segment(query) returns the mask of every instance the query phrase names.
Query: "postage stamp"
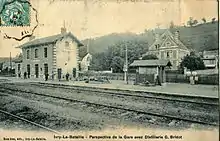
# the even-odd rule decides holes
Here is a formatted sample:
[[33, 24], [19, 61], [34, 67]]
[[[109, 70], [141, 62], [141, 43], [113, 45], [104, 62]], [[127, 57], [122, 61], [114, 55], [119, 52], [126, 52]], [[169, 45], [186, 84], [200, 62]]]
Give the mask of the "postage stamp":
[[2, 0], [0, 3], [0, 25], [3, 26], [29, 26], [30, 24], [30, 9], [29, 5], [28, 0]]

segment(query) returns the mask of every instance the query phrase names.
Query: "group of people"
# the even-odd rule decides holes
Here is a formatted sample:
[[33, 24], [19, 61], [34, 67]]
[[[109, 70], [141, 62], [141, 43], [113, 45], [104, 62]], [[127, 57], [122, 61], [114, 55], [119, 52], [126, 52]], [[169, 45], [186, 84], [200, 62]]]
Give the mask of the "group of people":
[[[23, 76], [24, 78], [25, 79], [30, 78], [30, 73], [24, 72]], [[49, 75], [50, 74], [46, 73], [44, 74], [45, 78], [45, 81], [48, 81]], [[68, 72], [65, 76], [67, 82], [68, 80], [69, 82], [70, 77], [68, 76], [70, 76]], [[18, 72], [18, 76], [20, 79], [21, 75], [21, 72]], [[58, 79], [61, 80], [61, 78]], [[52, 78], [53, 80], [53, 75]]]

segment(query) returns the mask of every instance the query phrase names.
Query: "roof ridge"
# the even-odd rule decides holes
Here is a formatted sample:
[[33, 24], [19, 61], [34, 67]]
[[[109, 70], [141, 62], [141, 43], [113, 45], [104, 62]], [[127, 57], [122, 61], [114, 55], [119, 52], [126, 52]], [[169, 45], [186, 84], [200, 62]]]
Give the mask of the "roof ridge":
[[73, 40], [75, 40], [80, 46], [83, 45], [71, 32], [68, 32], [63, 34], [61, 33], [53, 35], [40, 38], [29, 41], [17, 47], [18, 48], [28, 47], [37, 45], [47, 43], [52, 43], [57, 42], [57, 40], [65, 36], [72, 36]]

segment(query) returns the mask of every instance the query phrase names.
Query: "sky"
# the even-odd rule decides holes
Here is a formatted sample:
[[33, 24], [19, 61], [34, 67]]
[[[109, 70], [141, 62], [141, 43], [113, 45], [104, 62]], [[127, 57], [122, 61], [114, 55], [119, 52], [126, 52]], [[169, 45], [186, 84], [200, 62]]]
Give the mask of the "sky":
[[[68, 31], [73, 33], [79, 40], [98, 37], [109, 34], [114, 33], [130, 32], [138, 34], [144, 32], [145, 29], [153, 29], [158, 26], [161, 28], [165, 28], [169, 27], [170, 22], [173, 21], [175, 25], [185, 25], [189, 18], [192, 17], [200, 22], [203, 17], [209, 22], [213, 17], [218, 18], [218, 4], [216, 0], [135, 0], [118, 0], [30, 0], [32, 5], [38, 12], [38, 18], [39, 24], [37, 29], [34, 31], [34, 37], [39, 38], [61, 33], [59, 29], [65, 25]], [[17, 41], [10, 39], [4, 39], [1, 33], [0, 36], [0, 57], [9, 57], [10, 51], [13, 57], [22, 50], [15, 48], [15, 47], [28, 41], [28, 38], [21, 41]], [[13, 29], [14, 33], [20, 27]]]

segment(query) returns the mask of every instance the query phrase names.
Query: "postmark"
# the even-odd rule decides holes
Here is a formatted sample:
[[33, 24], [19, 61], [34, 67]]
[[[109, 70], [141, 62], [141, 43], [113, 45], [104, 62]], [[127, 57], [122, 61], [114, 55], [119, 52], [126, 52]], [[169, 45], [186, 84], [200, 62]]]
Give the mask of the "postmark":
[[30, 26], [30, 6], [27, 0], [3, 0], [2, 2], [1, 0], [0, 11], [0, 25], [3, 26]]
[[0, 2], [0, 33], [3, 35], [4, 39], [12, 39], [18, 41], [20, 41], [28, 37], [32, 36], [34, 32], [38, 25], [38, 13], [35, 7], [32, 3], [34, 1], [30, 0], [3, 0], [1, 1]]

